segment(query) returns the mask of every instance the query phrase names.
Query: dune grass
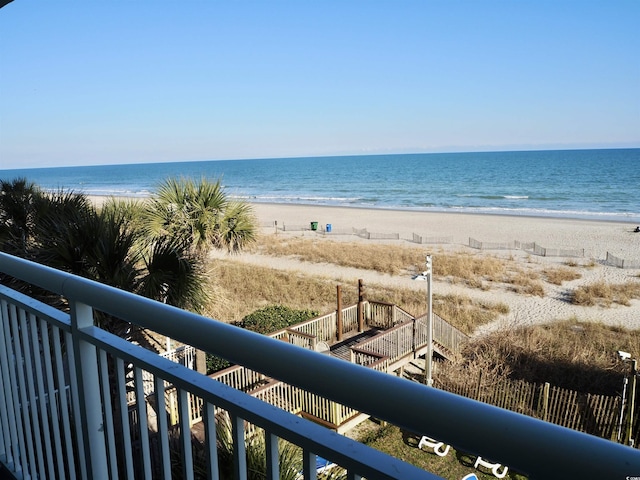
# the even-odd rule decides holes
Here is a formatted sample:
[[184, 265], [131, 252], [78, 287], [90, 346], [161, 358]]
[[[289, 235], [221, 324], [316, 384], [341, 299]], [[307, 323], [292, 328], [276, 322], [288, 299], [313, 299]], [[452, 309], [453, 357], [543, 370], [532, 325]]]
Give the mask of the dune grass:
[[[230, 259], [213, 261], [210, 268], [210, 275], [215, 278], [218, 286], [214, 300], [207, 309], [207, 316], [227, 322], [238, 322], [245, 316], [260, 308], [270, 305], [284, 305], [296, 309], [312, 309], [326, 314], [337, 308], [337, 282], [329, 279], [319, 278], [306, 275], [302, 272], [285, 272], [263, 267], [245, 264]], [[469, 335], [478, 326], [495, 320], [499, 315], [508, 313], [508, 307], [502, 303], [495, 304], [473, 300], [466, 296], [458, 295], [441, 296], [436, 294], [433, 298], [435, 312]], [[409, 289], [392, 288], [380, 285], [365, 285], [364, 294], [366, 299], [396, 304], [415, 316], [421, 315], [427, 311], [425, 292]], [[356, 279], [353, 284], [346, 284], [341, 282], [342, 302], [344, 306], [356, 303], [358, 296]]]
[[572, 281], [581, 278], [581, 274], [570, 268], [566, 267], [558, 267], [552, 268], [548, 267], [548, 268], [543, 269], [543, 274], [547, 282], [556, 285], [561, 285], [565, 282]]
[[591, 306], [598, 305], [604, 307], [609, 307], [615, 304], [629, 306], [632, 299], [640, 299], [640, 282], [632, 280], [622, 284], [610, 284], [600, 281], [592, 284], [579, 287], [573, 290], [570, 295], [570, 300], [573, 304], [585, 306]]
[[499, 332], [472, 339], [461, 353], [449, 363], [442, 366], [441, 372], [450, 380], [458, 378], [460, 382], [467, 382], [470, 377], [476, 378], [481, 370], [484, 379], [491, 382], [491, 376], [538, 383], [548, 382], [555, 386], [588, 393], [614, 395], [620, 393], [623, 371], [629, 368], [618, 360], [616, 350], [628, 351], [634, 359], [640, 357], [640, 332], [593, 322], [580, 322], [574, 319], [570, 319], [549, 324], [504, 329]]
[[433, 275], [455, 284], [460, 284], [473, 288], [488, 290], [497, 284], [503, 284], [516, 293], [543, 297], [545, 293], [544, 282], [558, 285], [581, 277], [579, 273], [567, 267], [547, 267], [541, 276], [525, 269], [516, 261], [511, 258], [503, 258], [483, 253], [465, 251], [447, 252], [441, 249], [436, 250], [420, 245], [391, 245], [382, 243], [346, 242], [328, 239], [270, 235], [262, 235], [253, 247], [253, 251], [265, 255], [293, 257], [302, 261], [317, 263], [329, 263], [341, 266], [371, 270], [392, 275], [411, 275], [423, 271], [425, 267], [425, 254], [433, 255]]

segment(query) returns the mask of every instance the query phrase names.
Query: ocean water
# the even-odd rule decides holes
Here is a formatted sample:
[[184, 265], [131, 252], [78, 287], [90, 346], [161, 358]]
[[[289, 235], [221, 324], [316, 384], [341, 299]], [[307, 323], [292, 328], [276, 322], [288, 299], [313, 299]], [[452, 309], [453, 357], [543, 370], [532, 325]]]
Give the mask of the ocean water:
[[220, 179], [229, 195], [255, 202], [287, 203], [427, 211], [536, 216], [626, 221], [640, 224], [640, 149], [610, 149], [606, 150], [574, 150], [383, 155], [209, 161], [7, 170], [0, 170], [0, 179], [8, 180], [22, 176], [48, 190], [66, 189], [91, 195], [147, 196], [167, 177], [184, 177]]

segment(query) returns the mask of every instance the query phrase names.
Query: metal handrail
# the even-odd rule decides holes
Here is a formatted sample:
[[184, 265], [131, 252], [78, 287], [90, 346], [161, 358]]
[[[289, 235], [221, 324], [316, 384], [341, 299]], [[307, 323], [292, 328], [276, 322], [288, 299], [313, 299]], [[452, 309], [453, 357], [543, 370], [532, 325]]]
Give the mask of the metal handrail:
[[[640, 452], [628, 447], [445, 392], [301, 348], [246, 330], [207, 318], [82, 278], [65, 273], [5, 254], [0, 252], [0, 271], [64, 296], [71, 301], [87, 305], [249, 368], [406, 429], [436, 438], [466, 452], [497, 460], [534, 479], [571, 478], [620, 478], [640, 472]], [[304, 435], [313, 429], [305, 424], [298, 432], [291, 426], [289, 417], [281, 417], [290, 430], [286, 433], [315, 448], [316, 452], [342, 463], [353, 461], [351, 454], [336, 447], [335, 438], [327, 432], [318, 433], [320, 441], [311, 439]], [[212, 380], [166, 360], [186, 377], [198, 395], [209, 396], [215, 388]], [[89, 341], [89, 336], [107, 350], [112, 336], [94, 327], [83, 327], [77, 332]], [[256, 399], [243, 397], [246, 415], [252, 421], [268, 408]], [[378, 474], [391, 471], [377, 463], [383, 461], [372, 453], [370, 468], [381, 466]], [[230, 398], [245, 394], [224, 390]], [[362, 452], [359, 447], [350, 451]]]

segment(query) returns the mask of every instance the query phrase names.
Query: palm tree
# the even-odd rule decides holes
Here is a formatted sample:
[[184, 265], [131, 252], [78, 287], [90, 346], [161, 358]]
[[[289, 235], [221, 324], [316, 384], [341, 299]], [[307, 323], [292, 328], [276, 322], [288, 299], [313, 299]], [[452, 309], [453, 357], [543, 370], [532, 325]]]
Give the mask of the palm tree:
[[[142, 207], [137, 203], [110, 199], [99, 212], [84, 194], [62, 191], [51, 193], [43, 192], [34, 184], [22, 179], [0, 182], [0, 247], [3, 251], [65, 271], [176, 306], [200, 312], [208, 301], [207, 279], [202, 262], [184, 236], [171, 235], [148, 237], [143, 222]], [[102, 327], [130, 340], [131, 330], [120, 322], [102, 315], [98, 315]], [[47, 298], [49, 302], [61, 307], [59, 299]]]
[[152, 238], [167, 236], [181, 237], [188, 241], [194, 251], [203, 254], [211, 247], [226, 248], [230, 251], [236, 252], [254, 240], [257, 231], [255, 218], [249, 204], [229, 200], [221, 185], [220, 180], [212, 183], [203, 178], [197, 183], [191, 179], [179, 179], [171, 178], [162, 183], [151, 199], [146, 210], [147, 233]]
[[42, 205], [41, 199], [42, 193], [38, 187], [24, 178], [19, 178], [12, 180], [0, 180], [0, 249], [8, 253], [23, 257], [27, 256], [28, 248], [33, 238], [33, 232], [39, 216], [38, 210]]

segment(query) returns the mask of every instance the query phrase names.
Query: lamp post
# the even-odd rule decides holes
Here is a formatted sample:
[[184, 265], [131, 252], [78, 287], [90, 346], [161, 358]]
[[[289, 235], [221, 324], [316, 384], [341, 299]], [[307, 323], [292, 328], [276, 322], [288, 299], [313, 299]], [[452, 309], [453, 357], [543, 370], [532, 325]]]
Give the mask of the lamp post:
[[629, 392], [628, 399], [629, 397], [628, 418], [627, 429], [625, 437], [626, 443], [627, 445], [634, 446], [634, 440], [632, 437], [632, 432], [634, 420], [635, 398], [636, 386], [637, 366], [637, 362], [635, 359], [630, 361], [631, 363], [631, 376], [629, 384]]
[[623, 386], [622, 403], [621, 409], [620, 424], [618, 434], [618, 440], [620, 440], [621, 433], [624, 416], [623, 410], [626, 405], [626, 413], [627, 419], [624, 437], [622, 443], [632, 446], [634, 445], [634, 440], [632, 437], [635, 409], [636, 386], [637, 368], [637, 362], [635, 359], [631, 359], [631, 354], [623, 351], [617, 351], [618, 357], [624, 362], [629, 361], [631, 365], [631, 372], [629, 380], [625, 375]]
[[432, 259], [431, 255], [426, 255], [426, 270], [428, 294], [427, 297], [427, 318], [428, 322], [427, 331], [427, 350], [425, 358], [425, 382], [428, 387], [433, 385], [432, 373], [433, 351], [433, 327], [432, 304]]

